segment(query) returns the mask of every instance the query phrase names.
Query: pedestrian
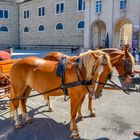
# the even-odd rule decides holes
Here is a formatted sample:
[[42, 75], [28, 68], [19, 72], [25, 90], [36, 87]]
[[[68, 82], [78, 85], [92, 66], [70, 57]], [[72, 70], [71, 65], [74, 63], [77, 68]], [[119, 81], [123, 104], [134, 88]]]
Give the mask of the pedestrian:
[[10, 45], [9, 44], [7, 52], [11, 53], [9, 54], [13, 53], [13, 47]]
[[[125, 80], [125, 83], [131, 83], [136, 84], [140, 84], [140, 77], [133, 77], [127, 76]], [[140, 137], [140, 131], [136, 131], [135, 130], [134, 135]], [[140, 74], [140, 70], [136, 70], [132, 73], [136, 74]]]

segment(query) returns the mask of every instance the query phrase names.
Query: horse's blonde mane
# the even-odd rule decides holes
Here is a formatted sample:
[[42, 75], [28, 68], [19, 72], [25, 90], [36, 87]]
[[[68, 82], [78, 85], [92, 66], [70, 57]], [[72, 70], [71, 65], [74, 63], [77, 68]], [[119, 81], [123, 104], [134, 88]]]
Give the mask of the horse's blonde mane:
[[[80, 68], [81, 68], [83, 64], [86, 69], [87, 73], [86, 78], [87, 80], [91, 80], [93, 78], [93, 74], [96, 73], [97, 70], [99, 70], [99, 68], [102, 64], [104, 57], [106, 58], [106, 62], [110, 69], [112, 69], [112, 65], [111, 65], [109, 56], [105, 53], [99, 50], [95, 51], [90, 50], [88, 51], [83, 53], [79, 55], [80, 61], [81, 59]], [[96, 55], [96, 58], [93, 56]]]
[[[83, 64], [86, 69], [87, 75], [86, 74], [86, 79], [89, 80], [91, 76], [93, 67], [95, 64], [96, 59], [92, 56], [91, 57], [92, 53], [90, 51], [86, 51], [88, 52], [85, 52], [79, 55], [80, 61], [80, 68], [81, 68]], [[90, 58], [93, 57], [92, 59]]]

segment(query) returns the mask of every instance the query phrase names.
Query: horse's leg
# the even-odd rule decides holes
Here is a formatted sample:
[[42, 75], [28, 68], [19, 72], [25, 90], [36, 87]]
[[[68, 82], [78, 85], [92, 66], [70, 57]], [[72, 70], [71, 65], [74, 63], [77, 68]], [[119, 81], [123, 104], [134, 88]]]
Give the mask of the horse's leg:
[[80, 120], [84, 119], [83, 118], [81, 111], [82, 104], [85, 98], [85, 96], [82, 97], [84, 98], [82, 98], [78, 108], [78, 115], [77, 119]]
[[91, 118], [92, 117], [95, 117], [96, 115], [95, 111], [92, 106], [92, 102], [93, 100], [91, 96], [89, 94], [88, 99], [88, 109], [90, 113]]
[[18, 113], [18, 109], [15, 109], [13, 112], [15, 124], [16, 129], [17, 128], [22, 128], [22, 125], [19, 119]]
[[13, 118], [14, 116], [15, 126], [17, 128], [21, 128], [22, 126], [21, 122], [20, 122], [18, 114], [19, 100], [13, 100], [15, 101], [11, 101], [10, 104], [10, 109], [12, 112]]
[[[91, 118], [92, 117], [95, 117], [96, 115], [94, 108], [92, 106], [93, 97], [91, 95], [95, 93], [93, 92], [94, 93], [90, 93], [88, 96], [88, 109], [90, 113]], [[95, 76], [93, 80], [97, 81], [99, 74], [97, 71], [95, 74]], [[94, 90], [96, 85], [96, 84], [94, 83], [92, 87]]]
[[46, 95], [45, 95], [44, 99], [46, 100], [46, 106], [49, 106], [50, 104], [50, 97]]
[[[25, 120], [25, 122], [30, 123], [32, 122], [32, 119], [27, 112], [26, 103], [27, 99], [25, 98], [26, 99], [22, 99], [21, 101], [22, 115]], [[30, 94], [31, 90], [31, 89], [28, 85], [23, 93], [22, 97], [26, 97]]]
[[[15, 127], [17, 128], [21, 128], [22, 126], [21, 122], [20, 122], [18, 114], [19, 100], [14, 100], [10, 102], [10, 111], [12, 114], [14, 118], [15, 123]], [[10, 98], [11, 100], [17, 98], [18, 96], [18, 92], [15, 91], [15, 90], [14, 91], [11, 85], [11, 91]], [[16, 89], [16, 85], [15, 88], [13, 88]]]
[[83, 96], [79, 97], [77, 93], [77, 96], [75, 92], [74, 94], [76, 95], [71, 96], [70, 99], [71, 113], [71, 118], [70, 129], [72, 132], [72, 133], [71, 137], [75, 138], [79, 138], [80, 137], [78, 131], [75, 120], [76, 119], [76, 115], [78, 110], [78, 106], [79, 107], [81, 100], [82, 102]]
[[44, 98], [46, 101], [46, 106], [48, 106], [48, 108], [47, 112], [53, 112], [53, 111], [50, 104], [50, 97], [47, 95], [45, 95]]

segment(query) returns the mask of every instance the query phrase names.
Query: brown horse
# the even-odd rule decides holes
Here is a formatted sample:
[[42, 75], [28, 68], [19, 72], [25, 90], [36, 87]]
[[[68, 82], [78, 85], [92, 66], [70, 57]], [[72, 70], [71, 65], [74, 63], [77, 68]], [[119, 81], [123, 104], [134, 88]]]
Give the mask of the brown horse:
[[[113, 67], [117, 70], [119, 77], [124, 77], [128, 75], [132, 75], [134, 69], [135, 63], [135, 62], [134, 58], [129, 51], [129, 48], [125, 48], [125, 50], [124, 51], [117, 49], [113, 48], [109, 48], [111, 49], [102, 49], [102, 51], [107, 53], [110, 56], [111, 60], [112, 67]], [[92, 98], [89, 96], [88, 108], [90, 112], [91, 115], [93, 111], [94, 113], [96, 112], [91, 108], [93, 108], [92, 105]], [[99, 77], [99, 82], [106, 82], [108, 79], [107, 75], [105, 75], [102, 73]], [[104, 85], [100, 84], [97, 88], [94, 94], [97, 95], [99, 95], [101, 93], [101, 89], [103, 89]], [[106, 69], [105, 66], [103, 70], [105, 73]]]
[[[62, 79], [56, 73], [58, 69], [58, 64], [60, 64], [56, 61], [52, 61], [43, 59], [36, 57], [28, 57], [20, 60], [15, 63], [12, 67], [10, 72], [11, 84], [11, 98], [12, 100], [10, 104], [10, 109], [13, 113], [15, 122], [15, 126], [18, 128], [22, 127], [18, 114], [19, 102], [21, 103], [22, 114], [26, 122], [31, 122], [31, 117], [28, 115], [26, 107], [26, 98], [30, 93], [31, 89], [35, 89], [34, 90], [40, 93], [44, 93], [50, 91], [51, 91], [48, 95], [53, 96], [63, 95], [64, 93], [61, 86], [62, 84]], [[65, 65], [65, 85], [71, 83], [79, 83], [80, 80], [80, 84], [70, 87], [67, 88], [67, 91], [70, 98], [71, 114], [71, 121], [70, 128], [72, 131], [72, 137], [75, 138], [79, 137], [75, 121], [77, 111], [83, 100], [85, 96], [88, 92], [87, 87], [89, 85], [86, 85], [90, 80], [95, 78], [97, 73], [102, 65], [106, 65], [108, 67], [108, 71], [105, 75], [112, 72], [112, 67], [111, 65], [109, 56], [101, 51], [96, 52], [90, 51], [89, 51], [82, 54], [78, 57], [80, 63], [76, 64], [70, 61], [66, 60], [64, 61]], [[51, 92], [53, 91], [51, 90], [56, 89], [56, 91]], [[13, 99], [17, 98], [21, 98], [17, 100]], [[81, 84], [83, 83], [83, 80], [85, 84]], [[42, 84], [37, 84], [40, 83]]]
[[[132, 74], [132, 70], [135, 64], [135, 62], [133, 57], [129, 52], [129, 48], [127, 48], [123, 51], [115, 48], [110, 48], [108, 49], [102, 49], [102, 51], [108, 53], [111, 59], [111, 63], [113, 67], [115, 67], [118, 72], [119, 76], [121, 77], [126, 75], [130, 75]], [[62, 58], [60, 57], [65, 57], [71, 61], [75, 61], [73, 60], [76, 59], [76, 56], [72, 56], [72, 57], [66, 55], [58, 52], [53, 52], [49, 54], [47, 54], [44, 58], [44, 59], [58, 61]], [[96, 72], [95, 80], [100, 79], [97, 81], [101, 82], [106, 83], [106, 82], [108, 78], [108, 74], [104, 75], [104, 73], [106, 73], [108, 72], [108, 68], [105, 64], [103, 67], [103, 73], [100, 74], [100, 77], [97, 71], [97, 74]], [[89, 96], [88, 109], [90, 112], [90, 116], [96, 116], [95, 112], [92, 108], [92, 96]], [[102, 89], [105, 86], [101, 84], [98, 84], [96, 89], [95, 94], [98, 95], [100, 94]], [[52, 111], [50, 104], [50, 101], [49, 96], [46, 95], [45, 98], [47, 100], [47, 104], [49, 108], [49, 111]], [[130, 65], [130, 70], [128, 72], [127, 69], [128, 69], [126, 65], [128, 58], [130, 61], [131, 66], [132, 64], [132, 68]], [[80, 105], [78, 112], [78, 118], [82, 118], [81, 110], [81, 106]], [[92, 86], [95, 87], [95, 84]], [[98, 79], [98, 75], [99, 77]]]

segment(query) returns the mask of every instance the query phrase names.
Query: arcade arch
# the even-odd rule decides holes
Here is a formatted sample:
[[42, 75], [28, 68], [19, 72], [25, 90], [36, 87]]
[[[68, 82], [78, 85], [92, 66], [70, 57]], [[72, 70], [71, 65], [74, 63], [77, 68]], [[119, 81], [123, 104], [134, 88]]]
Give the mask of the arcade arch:
[[128, 19], [123, 19], [119, 20], [115, 25], [114, 30], [114, 36], [113, 45], [115, 48], [119, 48], [121, 49], [124, 44], [130, 44], [131, 46], [132, 42], [132, 22]]
[[102, 21], [98, 21], [100, 20], [93, 22], [92, 26], [91, 27], [91, 44], [92, 48], [90, 49], [103, 48], [105, 46], [105, 42], [106, 32], [106, 26], [104, 22]]

